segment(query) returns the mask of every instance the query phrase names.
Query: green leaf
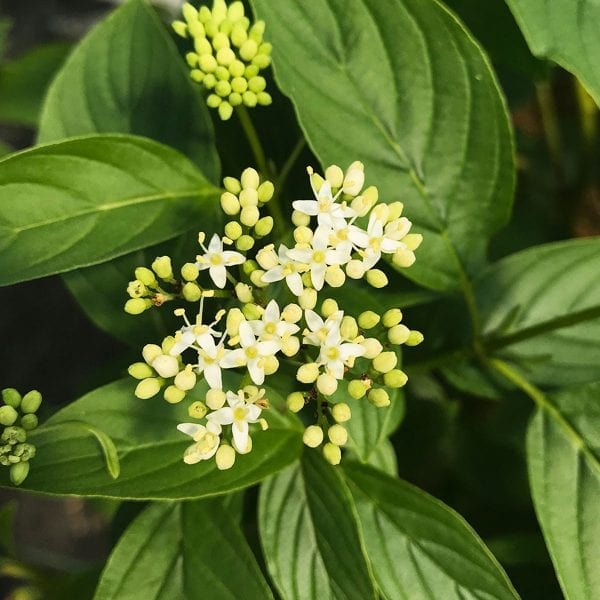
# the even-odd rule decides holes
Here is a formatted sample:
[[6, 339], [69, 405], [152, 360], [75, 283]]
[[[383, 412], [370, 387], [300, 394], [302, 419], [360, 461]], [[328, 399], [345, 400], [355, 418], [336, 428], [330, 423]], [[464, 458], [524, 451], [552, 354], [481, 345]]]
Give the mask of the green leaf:
[[130, 136], [101, 135], [84, 137], [30, 149], [0, 160], [0, 285], [41, 277], [104, 261], [180, 234], [198, 223], [210, 220], [217, 211], [218, 192], [187, 159], [172, 149], [147, 139]]
[[219, 162], [215, 147], [212, 125], [198, 86], [191, 82], [186, 67], [173, 42], [152, 8], [143, 0], [131, 0], [118, 9], [96, 27], [79, 43], [50, 87], [44, 107], [40, 125], [39, 141], [44, 143], [68, 137], [92, 133], [131, 133], [151, 138], [171, 146], [199, 162], [203, 173], [215, 183], [219, 174]]
[[367, 549], [379, 588], [384, 597], [393, 600], [397, 598], [443, 600], [471, 598], [490, 599], [513, 599], [518, 597], [503, 570], [483, 543], [465, 521], [451, 509], [422, 491], [404, 482], [385, 475], [371, 468], [348, 462], [343, 469], [348, 477], [365, 537]]
[[280, 593], [286, 600], [317, 598], [321, 599], [338, 598], [364, 600], [375, 597], [370, 570], [365, 554], [352, 499], [338, 470], [325, 462], [316, 451], [306, 450], [299, 464], [288, 468], [264, 483], [261, 489], [259, 503], [259, 524], [262, 543], [269, 571]]
[[[145, 401], [134, 397], [135, 382], [129, 378], [97, 389], [64, 408], [29, 436], [37, 451], [30, 473], [22, 487], [34, 491], [49, 493], [136, 499], [194, 499], [222, 494], [247, 487], [278, 471], [298, 457], [301, 451], [301, 431], [286, 428], [280, 417], [264, 412], [272, 427], [253, 436], [254, 446], [251, 453], [238, 456], [234, 467], [226, 472], [217, 470], [214, 459], [194, 465], [183, 464], [182, 455], [190, 440], [175, 429], [178, 423], [189, 421], [186, 401], [174, 406], [167, 403], [159, 397]], [[104, 458], [96, 440], [85, 431], [64, 425], [71, 421], [82, 421], [108, 435], [116, 446], [121, 469], [119, 478], [115, 480], [107, 472]], [[199, 386], [190, 396], [190, 400], [204, 398], [203, 388]], [[268, 389], [268, 396], [278, 403], [276, 392]], [[6, 485], [7, 477], [3, 474], [2, 482]]]
[[592, 600], [600, 597], [600, 577], [597, 567], [597, 561], [600, 554], [600, 453], [600, 382], [584, 386], [570, 388], [550, 397], [550, 401], [566, 424], [559, 422], [551, 412], [541, 409], [537, 411], [530, 424], [527, 437], [527, 453], [531, 490], [537, 514], [565, 596], [571, 600]]
[[70, 44], [55, 43], [35, 48], [26, 54], [0, 67], [0, 121], [8, 123], [33, 127], [37, 126], [44, 98], [49, 85], [56, 72], [64, 61], [70, 49]]
[[600, 281], [600, 238], [573, 240], [538, 246], [510, 256], [487, 268], [474, 284], [482, 319], [483, 334], [488, 337], [487, 346], [503, 357], [519, 364], [529, 380], [546, 385], [559, 385], [588, 382], [600, 379]]
[[[414, 266], [402, 272], [419, 283], [438, 290], [458, 289], [466, 271], [476, 271], [483, 261], [489, 237], [509, 220], [514, 184], [514, 162], [511, 131], [503, 98], [486, 56], [460, 22], [438, 2], [417, 0], [308, 0], [303, 2], [252, 0], [259, 17], [266, 21], [269, 39], [272, 43], [275, 74], [283, 92], [291, 97], [310, 146], [323, 164], [337, 163], [344, 166], [355, 160], [364, 161], [368, 184], [377, 184], [383, 201], [403, 200], [406, 215], [425, 236]], [[289, 34], [293, 22], [294, 35]]]
[[533, 53], [537, 56], [550, 59], [576, 75], [587, 88], [596, 101], [600, 105], [600, 67], [597, 60], [600, 50], [600, 41], [597, 34], [600, 24], [600, 4], [595, 0], [531, 0], [506, 0], [513, 12]]
[[[397, 476], [398, 472], [398, 467], [395, 449], [393, 445], [389, 439], [384, 439], [374, 448], [367, 461], [368, 464], [377, 469], [392, 476]], [[355, 451], [354, 452], [351, 447], [344, 460], [353, 459], [363, 462], [358, 457]]]
[[112, 552], [102, 574], [94, 600], [137, 600], [144, 598], [163, 600], [203, 598], [210, 589], [210, 600], [234, 599], [263, 600], [273, 596], [241, 531], [223, 504], [218, 499], [183, 503], [158, 503], [149, 506], [132, 522]]

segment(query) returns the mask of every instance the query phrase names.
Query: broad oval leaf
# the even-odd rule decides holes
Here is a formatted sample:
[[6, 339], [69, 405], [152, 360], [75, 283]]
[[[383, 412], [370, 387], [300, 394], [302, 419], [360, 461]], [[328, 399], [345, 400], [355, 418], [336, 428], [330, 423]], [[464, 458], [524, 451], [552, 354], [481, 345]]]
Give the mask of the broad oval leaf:
[[550, 59], [576, 75], [582, 81], [597, 103], [600, 104], [600, 66], [597, 59], [600, 52], [600, 41], [597, 33], [600, 28], [600, 3], [596, 0], [513, 0], [506, 0], [514, 14], [533, 53], [537, 56]]
[[536, 511], [565, 596], [571, 600], [593, 600], [600, 597], [600, 576], [597, 566], [600, 553], [600, 434], [600, 382], [588, 385], [566, 389], [551, 397], [550, 401], [564, 421], [557, 420], [556, 415], [546, 410], [538, 409], [530, 424], [527, 437], [527, 454], [530, 483]]
[[518, 596], [502, 569], [490, 552], [464, 520], [450, 508], [413, 486], [368, 467], [349, 462], [344, 466], [356, 504], [369, 556], [379, 588], [386, 599], [407, 598], [411, 600], [461, 600], [465, 598], [490, 599], [514, 599]]
[[[368, 183], [377, 184], [382, 201], [403, 200], [406, 215], [425, 236], [416, 264], [404, 273], [420, 283], [440, 291], [459, 288], [466, 271], [475, 271], [483, 261], [489, 236], [509, 220], [514, 185], [514, 162], [511, 132], [504, 101], [491, 68], [479, 46], [456, 18], [438, 2], [418, 0], [332, 0], [282, 1], [252, 0], [259, 17], [266, 21], [269, 38], [273, 43], [274, 70], [282, 91], [292, 99], [309, 143], [323, 164], [337, 163], [345, 166], [356, 160], [364, 161]], [[290, 22], [295, 30], [290, 36]]]
[[211, 181], [216, 182], [219, 174], [219, 161], [215, 146], [211, 120], [199, 90], [190, 80], [187, 69], [176, 47], [152, 8], [145, 0], [130, 0], [92, 30], [76, 47], [51, 85], [44, 105], [40, 123], [39, 142], [46, 143], [73, 136], [95, 133], [131, 133], [151, 138], [176, 148], [199, 163], [203, 172]]
[[327, 464], [315, 451], [306, 450], [299, 464], [290, 467], [262, 484], [259, 503], [259, 524], [262, 544], [269, 571], [282, 597], [287, 600], [298, 599], [308, 600], [347, 599], [365, 600], [376, 597], [351, 497], [343, 480], [336, 469]]
[[600, 238], [573, 240], [543, 245], [520, 252], [504, 259], [486, 269], [474, 284], [482, 319], [483, 334], [488, 337], [488, 346], [501, 356], [519, 363], [529, 380], [547, 385], [559, 385], [590, 382], [600, 379], [600, 280]]
[[138, 600], [142, 598], [165, 600], [203, 598], [209, 588], [211, 600], [236, 600], [240, 598], [251, 600], [265, 600], [273, 597], [242, 532], [223, 503], [217, 499], [183, 503], [158, 503], [149, 506], [131, 523], [113, 550], [103, 571], [94, 600]]
[[120, 135], [99, 135], [73, 139], [24, 151], [0, 160], [0, 286], [66, 271], [101, 262], [175, 236], [216, 215], [219, 191], [183, 156], [174, 150], [145, 138]]
[[[31, 434], [31, 442], [38, 448], [30, 473], [22, 488], [47, 493], [137, 499], [192, 499], [222, 494], [249, 486], [278, 471], [299, 457], [302, 448], [301, 431], [286, 428], [287, 424], [276, 414], [264, 413], [272, 428], [253, 436], [254, 445], [251, 453], [238, 456], [234, 467], [227, 471], [218, 471], [214, 460], [186, 466], [181, 457], [190, 440], [176, 429], [178, 423], [189, 421], [186, 401], [174, 406], [157, 397], [146, 402], [133, 396], [135, 381], [124, 379], [97, 389], [64, 408]], [[87, 423], [109, 436], [117, 447], [120, 464], [120, 477], [115, 480], [108, 474], [103, 456], [96, 440], [87, 433], [68, 425], [72, 420]], [[189, 397], [204, 398], [199, 390]], [[8, 479], [3, 473], [3, 484]], [[268, 389], [270, 396], [277, 395]]]

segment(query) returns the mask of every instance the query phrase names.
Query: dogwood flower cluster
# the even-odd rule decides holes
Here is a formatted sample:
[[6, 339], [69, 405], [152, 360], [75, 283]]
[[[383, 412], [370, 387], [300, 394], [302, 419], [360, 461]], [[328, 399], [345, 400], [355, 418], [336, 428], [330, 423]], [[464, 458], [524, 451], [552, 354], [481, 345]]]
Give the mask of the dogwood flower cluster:
[[207, 105], [212, 108], [216, 108], [221, 119], [226, 121], [231, 117], [234, 107], [242, 105], [254, 108], [257, 104], [265, 106], [273, 103], [269, 93], [265, 91], [266, 79], [258, 74], [270, 65], [271, 44], [263, 41], [265, 26], [264, 21], [257, 21], [251, 25], [241, 1], [236, 1], [228, 6], [224, 0], [214, 0], [212, 10], [205, 6], [196, 9], [190, 2], [183, 5], [183, 21], [174, 21], [173, 28], [180, 37], [191, 38], [195, 50], [187, 53], [186, 59], [191, 69], [190, 75], [194, 81], [201, 83], [211, 92], [207, 98]]
[[402, 312], [394, 307], [381, 315], [369, 310], [355, 317], [346, 313], [332, 297], [319, 298], [327, 289], [341, 287], [348, 278], [365, 280], [376, 288], [388, 283], [383, 270], [375, 268], [385, 254], [398, 266], [410, 266], [422, 236], [410, 233], [411, 223], [402, 215], [402, 203], [380, 204], [376, 187], [364, 187], [364, 167], [356, 161], [345, 172], [335, 164], [327, 169], [324, 178], [308, 169], [314, 199], [293, 201], [294, 245], [256, 244], [272, 232], [273, 219], [260, 213], [274, 195], [273, 183], [261, 180], [255, 169], [246, 169], [239, 179], [226, 177], [220, 205], [229, 219], [222, 234], [201, 232], [198, 237], [199, 251], [194, 262], [185, 263], [176, 278], [170, 257], [158, 257], [150, 268], [136, 268], [136, 279], [129, 284], [126, 311], [133, 314], [174, 300], [198, 304], [192, 316], [184, 307], [175, 308], [175, 315], [183, 321], [179, 329], [160, 344], [147, 344], [142, 351], [143, 361], [131, 365], [128, 372], [139, 381], [134, 394], [145, 400], [162, 392], [165, 401], [175, 404], [189, 398], [188, 414], [193, 421], [179, 424], [178, 429], [194, 441], [183, 454], [188, 465], [214, 458], [219, 469], [232, 468], [237, 455], [251, 452], [253, 431], [269, 428], [262, 412], [269, 408], [269, 389], [277, 390], [277, 374], [284, 360], [296, 369], [297, 389], [287, 397], [287, 408], [308, 420], [303, 441], [310, 447], [322, 446], [328, 462], [338, 464], [349, 434], [343, 424], [352, 417], [347, 398], [365, 398], [377, 408], [391, 404], [389, 390], [403, 386], [408, 378], [399, 367], [398, 346], [420, 344], [423, 335], [404, 326]]

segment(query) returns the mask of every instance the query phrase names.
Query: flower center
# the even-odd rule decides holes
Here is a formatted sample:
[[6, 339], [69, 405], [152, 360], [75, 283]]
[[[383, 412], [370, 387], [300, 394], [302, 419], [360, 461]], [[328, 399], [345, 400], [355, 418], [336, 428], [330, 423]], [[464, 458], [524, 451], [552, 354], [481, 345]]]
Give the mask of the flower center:
[[233, 416], [234, 420], [239, 421], [243, 421], [245, 418], [247, 411], [248, 410], [244, 407], [238, 407], [233, 410]]
[[248, 359], [253, 359], [257, 357], [258, 355], [258, 351], [255, 346], [251, 346], [245, 349], [245, 354]]
[[198, 450], [203, 453], [210, 451], [218, 441], [218, 437], [214, 434], [207, 432], [203, 437], [198, 443]]
[[323, 263], [325, 260], [325, 252], [320, 250], [318, 250], [313, 252], [313, 262], [316, 263]]
[[269, 334], [267, 335], [272, 335], [276, 333], [276, 324], [273, 322], [269, 322], [265, 324], [264, 329], [264, 333]]
[[213, 265], [218, 266], [216, 265], [221, 265], [223, 261], [221, 256], [217, 254], [214, 254], [210, 256], [210, 263]]
[[338, 348], [336, 347], [331, 347], [327, 350], [326, 355], [329, 360], [336, 360], [340, 357], [340, 353]]

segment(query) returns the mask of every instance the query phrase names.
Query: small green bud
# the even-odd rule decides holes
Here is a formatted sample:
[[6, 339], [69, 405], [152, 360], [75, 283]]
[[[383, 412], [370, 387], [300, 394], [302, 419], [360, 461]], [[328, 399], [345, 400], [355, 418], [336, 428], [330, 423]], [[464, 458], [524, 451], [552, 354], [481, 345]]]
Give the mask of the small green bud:
[[21, 411], [24, 413], [35, 413], [39, 408], [41, 404], [42, 400], [42, 396], [40, 392], [36, 390], [32, 390], [23, 397], [21, 404]]
[[20, 423], [23, 428], [27, 431], [30, 431], [34, 429], [38, 426], [38, 419], [37, 415], [33, 414], [26, 414], [21, 418]]
[[222, 102], [223, 101], [221, 97], [219, 95], [215, 94], [210, 94], [207, 98], [206, 102], [208, 107], [211, 108], [218, 108]]
[[371, 269], [367, 271], [366, 276], [367, 282], [371, 285], [376, 288], [382, 288], [388, 285], [388, 281], [387, 277], [384, 272], [378, 269]]
[[405, 244], [409, 251], [413, 251], [417, 249], [421, 244], [423, 240], [422, 234], [411, 233], [404, 236], [402, 240], [404, 244]]
[[248, 83], [246, 79], [242, 77], [235, 77], [231, 83], [231, 87], [234, 92], [239, 94], [243, 94], [248, 88]]
[[237, 297], [240, 302], [244, 303], [248, 303], [253, 301], [252, 288], [248, 285], [242, 282], [238, 282], [235, 287], [235, 292]]
[[340, 423], [349, 421], [351, 418], [351, 410], [347, 403], [337, 403], [332, 407], [331, 412], [333, 417], [336, 422]]
[[365, 350], [363, 357], [372, 360], [382, 352], [383, 347], [379, 340], [375, 338], [366, 338], [361, 344]]
[[[252, 60], [252, 65], [257, 67], [259, 70], [267, 68], [271, 64], [271, 60], [270, 56], [262, 54], [257, 54]], [[265, 93], [264, 91], [260, 94]]]
[[13, 484], [17, 486], [24, 482], [29, 472], [30, 466], [28, 461], [24, 462], [20, 462], [17, 464], [13, 464], [10, 469], [10, 479]]
[[397, 345], [403, 344], [409, 339], [411, 331], [403, 324], [398, 324], [389, 329], [388, 334], [388, 338], [391, 343]]
[[343, 170], [337, 165], [332, 165], [326, 168], [325, 174], [325, 178], [330, 184], [332, 188], [338, 188], [342, 187], [343, 183], [344, 175]]
[[146, 344], [142, 350], [142, 354], [144, 359], [146, 363], [151, 364], [156, 358], [162, 354], [162, 348], [156, 344]]
[[322, 443], [324, 435], [322, 428], [316, 425], [311, 425], [306, 428], [303, 435], [303, 440], [304, 444], [312, 448], [316, 448]]
[[390, 328], [398, 324], [402, 321], [403, 315], [400, 309], [394, 308], [387, 311], [383, 314], [382, 321], [383, 325], [387, 328]]
[[186, 391], [193, 389], [196, 384], [197, 378], [196, 374], [193, 371], [192, 365], [187, 365], [185, 369], [179, 372], [175, 377], [174, 382], [175, 386], [181, 390]]
[[179, 364], [177, 358], [168, 354], [161, 354], [152, 361], [151, 365], [160, 377], [166, 378], [173, 377], [179, 372]]
[[130, 281], [127, 288], [127, 292], [131, 298], [136, 298], [143, 297], [148, 295], [148, 289], [142, 282], [138, 280]]
[[406, 346], [416, 346], [423, 342], [424, 338], [423, 334], [416, 330], [412, 330], [409, 335], [405, 342]]
[[205, 24], [210, 21], [212, 17], [212, 13], [209, 7], [207, 6], [202, 6], [199, 8], [198, 15], [198, 19], [201, 23]]
[[18, 413], [17, 413], [16, 409], [9, 405], [5, 405], [0, 408], [0, 424], [5, 426], [9, 426], [13, 425], [16, 421], [18, 417]]
[[176, 34], [181, 37], [186, 38], [188, 29], [186, 23], [182, 21], [175, 21], [172, 23], [172, 27]]
[[329, 396], [333, 395], [336, 391], [338, 386], [338, 380], [330, 374], [326, 373], [321, 373], [318, 377], [316, 381], [316, 386], [319, 392], [325, 396]]
[[226, 190], [232, 194], [235, 195], [239, 194], [242, 188], [239, 180], [235, 178], [231, 177], [225, 177], [223, 180], [223, 184]]
[[358, 323], [361, 328], [367, 330], [372, 328], [376, 326], [379, 322], [381, 318], [378, 314], [373, 311], [368, 310], [360, 314], [358, 318]]
[[275, 188], [272, 182], [267, 180], [260, 184], [258, 188], [258, 200], [263, 203], [265, 203], [271, 200], [274, 194]]
[[384, 375], [384, 381], [385, 385], [391, 388], [399, 388], [404, 386], [408, 380], [408, 376], [400, 369], [395, 369], [390, 371]]
[[185, 300], [189, 302], [197, 302], [202, 297], [202, 292], [200, 288], [196, 283], [192, 282], [187, 282], [182, 289], [182, 294]]
[[351, 316], [347, 315], [343, 317], [340, 328], [340, 332], [343, 338], [351, 340], [358, 336], [358, 326], [356, 320]]
[[244, 188], [240, 194], [239, 199], [241, 207], [257, 207], [258, 203], [258, 193], [256, 189], [250, 188]]
[[245, 77], [246, 66], [242, 61], [236, 60], [228, 67], [232, 77], [236, 78], [237, 77]]
[[226, 236], [232, 240], [236, 240], [242, 235], [243, 231], [241, 225], [236, 221], [229, 221], [225, 226], [224, 231]]
[[249, 62], [255, 57], [258, 51], [258, 46], [257, 42], [253, 39], [248, 39], [240, 46], [239, 51], [240, 57], [245, 61]]
[[218, 108], [218, 113], [222, 121], [227, 121], [232, 116], [233, 112], [233, 107], [227, 101], [223, 101]]
[[330, 317], [330, 316], [340, 309], [335, 299], [328, 298], [323, 301], [321, 308], [321, 314], [326, 318]]
[[130, 298], [125, 304], [124, 309], [126, 313], [133, 315], [139, 315], [152, 306], [152, 301], [147, 298]]
[[181, 269], [181, 275], [184, 280], [189, 281], [197, 281], [199, 274], [199, 270], [197, 266], [193, 263], [188, 262], [183, 265]]
[[316, 363], [308, 363], [300, 366], [298, 369], [296, 377], [302, 383], [309, 384], [315, 382], [319, 375], [319, 365]]
[[249, 167], [244, 170], [241, 176], [241, 184], [243, 189], [250, 189], [257, 190], [260, 184], [260, 180], [258, 172], [253, 168]]
[[233, 308], [228, 311], [226, 319], [226, 331], [229, 337], [233, 337], [237, 336], [239, 332], [239, 326], [245, 319], [243, 314], [239, 308]]
[[364, 397], [367, 391], [367, 387], [364, 381], [360, 379], [356, 379], [349, 382], [348, 387], [348, 392], [351, 397], [355, 399], [360, 399]]
[[194, 69], [190, 71], [190, 75], [191, 79], [197, 83], [201, 83], [204, 79], [206, 74], [202, 71], [198, 69]]
[[135, 269], [135, 278], [140, 281], [145, 285], [150, 287], [154, 287], [157, 285], [157, 281], [155, 275], [153, 271], [145, 267], [139, 267]]
[[274, 223], [273, 217], [269, 216], [265, 216], [258, 220], [254, 227], [254, 231], [257, 236], [263, 237], [271, 233], [272, 229], [273, 229]]
[[199, 61], [198, 63], [201, 70], [206, 73], [211, 73], [215, 71], [218, 65], [216, 58], [211, 54], [203, 54], [199, 56]]
[[401, 268], [407, 268], [411, 266], [415, 263], [416, 258], [414, 252], [408, 249], [400, 249], [395, 252], [392, 259], [393, 260], [393, 264]]
[[228, 97], [232, 90], [229, 82], [224, 80], [219, 80], [216, 84], [214, 89], [217, 95], [221, 97]]
[[185, 54], [186, 61], [187, 63], [190, 68], [193, 68], [197, 66], [199, 57], [197, 53], [193, 52], [189, 52]]
[[246, 303], [243, 308], [242, 311], [246, 319], [251, 320], [257, 320], [261, 318], [263, 312], [261, 308], [257, 305], [253, 303]]
[[215, 459], [218, 470], [228, 470], [234, 465], [236, 456], [235, 450], [230, 446], [223, 443], [218, 449], [215, 455]]
[[212, 44], [215, 50], [225, 49], [229, 49], [229, 40], [228, 35], [221, 31], [220, 31], [212, 38]]
[[316, 306], [318, 297], [316, 289], [310, 288], [305, 288], [302, 293], [298, 299], [298, 303], [302, 308], [306, 310], [308, 309], [312, 310]]
[[348, 439], [348, 432], [343, 426], [339, 424], [335, 424], [329, 428], [328, 432], [328, 436], [331, 442], [337, 446], [343, 446], [347, 443]]
[[234, 92], [229, 95], [228, 100], [229, 104], [234, 107], [236, 106], [240, 106], [243, 102], [243, 100], [241, 94]]
[[173, 277], [173, 272], [172, 267], [171, 260], [169, 256], [161, 256], [156, 258], [152, 264], [152, 269], [157, 275], [159, 277], [164, 280], [171, 280]]
[[2, 399], [6, 405], [12, 406], [14, 408], [19, 408], [21, 401], [21, 395], [16, 389], [12, 388], [7, 388], [2, 390]]
[[242, 265], [242, 269], [245, 275], [249, 276], [255, 271], [259, 268], [259, 266], [257, 262], [253, 260], [250, 259], [245, 261]]
[[373, 359], [373, 363], [372, 364], [374, 369], [381, 373], [387, 373], [396, 367], [397, 363], [397, 357], [394, 352], [388, 351], [390, 352], [383, 352]]
[[223, 211], [228, 215], [232, 216], [238, 214], [240, 210], [240, 206], [238, 198], [234, 194], [230, 192], [226, 192], [221, 195], [221, 206]]
[[241, 211], [240, 218], [240, 222], [244, 225], [248, 227], [253, 227], [259, 221], [260, 215], [258, 208], [255, 206], [244, 206]]
[[328, 441], [323, 447], [323, 454], [325, 459], [332, 465], [336, 465], [340, 464], [341, 460], [341, 452], [340, 447]]
[[391, 403], [389, 396], [386, 390], [382, 388], [378, 388], [376, 389], [371, 389], [368, 394], [368, 400], [375, 406], [381, 408], [389, 406]]
[[249, 235], [242, 235], [237, 239], [236, 244], [236, 248], [241, 251], [245, 252], [251, 249], [255, 245], [255, 240]]
[[191, 418], [198, 419], [202, 419], [207, 413], [207, 406], [203, 402], [199, 401], [194, 401], [188, 408], [188, 414]]
[[264, 42], [259, 45], [258, 53], [263, 55], [270, 56], [270, 55], [272, 51], [272, 44], [268, 42]]
[[230, 35], [231, 43], [235, 46], [239, 48], [245, 43], [248, 38], [247, 32], [244, 28], [240, 23], [236, 23], [233, 27]]
[[226, 399], [226, 394], [222, 390], [218, 389], [209, 389], [207, 393], [205, 398], [207, 406], [212, 410], [217, 410], [223, 407], [225, 403]]
[[171, 404], [175, 404], [181, 402], [185, 398], [186, 392], [173, 385], [169, 385], [166, 389], [164, 393], [164, 398], [167, 402]]
[[36, 448], [34, 445], [27, 443], [23, 443], [15, 446], [14, 450], [14, 454], [19, 457], [22, 462], [28, 461], [35, 457], [36, 453]]
[[337, 288], [341, 287], [344, 283], [346, 279], [346, 275], [342, 269], [339, 265], [332, 265], [327, 267], [325, 277], [325, 282], [332, 287]]
[[22, 443], [26, 441], [26, 432], [23, 428], [16, 426], [7, 426], [4, 430], [0, 438], [3, 441], [9, 444], [13, 445], [18, 443]]
[[294, 413], [298, 413], [305, 405], [305, 400], [304, 395], [300, 392], [293, 392], [287, 396], [286, 403], [289, 410]]
[[255, 76], [248, 81], [248, 89], [256, 94], [263, 92], [266, 87], [266, 81], [264, 77], [260, 76]]
[[255, 76], [259, 74], [259, 69], [256, 65], [252, 64], [245, 67], [244, 73], [244, 77], [249, 80], [250, 79]]
[[202, 81], [205, 87], [210, 90], [213, 89], [216, 84], [217, 81], [215, 75], [211, 73], [205, 75]]
[[255, 107], [257, 104], [257, 99], [256, 94], [250, 91], [246, 91], [242, 96], [244, 104], [249, 107]]
[[135, 396], [141, 399], [148, 399], [156, 395], [160, 390], [161, 386], [160, 382], [158, 378], [146, 378], [138, 383], [134, 393]]

